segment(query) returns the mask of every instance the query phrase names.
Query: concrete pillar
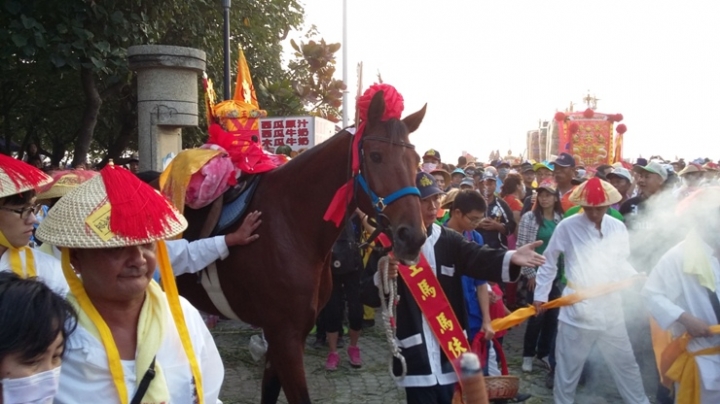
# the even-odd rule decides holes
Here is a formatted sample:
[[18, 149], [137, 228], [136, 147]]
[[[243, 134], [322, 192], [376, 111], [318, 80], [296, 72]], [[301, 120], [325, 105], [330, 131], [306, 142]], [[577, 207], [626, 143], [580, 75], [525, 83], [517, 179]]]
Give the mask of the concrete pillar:
[[140, 171], [154, 170], [162, 172], [162, 160], [169, 152], [178, 153], [182, 150], [181, 128], [198, 126], [198, 75], [206, 69], [206, 55], [203, 51], [191, 48], [159, 45], [141, 45], [128, 48], [129, 67], [137, 72], [138, 90], [138, 107], [139, 165]]

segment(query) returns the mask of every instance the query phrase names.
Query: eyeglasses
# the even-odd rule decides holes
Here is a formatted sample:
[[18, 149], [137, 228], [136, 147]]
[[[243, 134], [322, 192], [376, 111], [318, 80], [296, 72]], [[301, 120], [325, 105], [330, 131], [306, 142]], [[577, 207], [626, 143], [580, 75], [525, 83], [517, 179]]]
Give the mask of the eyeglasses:
[[469, 220], [470, 224], [475, 225], [479, 225], [483, 219], [482, 217], [478, 218], [474, 218], [474, 219], [467, 215], [462, 215], [465, 217]]
[[30, 215], [31, 213], [35, 213], [40, 205], [34, 205], [28, 206], [23, 208], [17, 209], [8, 208], [3, 206], [0, 206], [0, 210], [3, 210], [12, 212], [17, 213], [20, 217], [22, 219], [27, 219]]

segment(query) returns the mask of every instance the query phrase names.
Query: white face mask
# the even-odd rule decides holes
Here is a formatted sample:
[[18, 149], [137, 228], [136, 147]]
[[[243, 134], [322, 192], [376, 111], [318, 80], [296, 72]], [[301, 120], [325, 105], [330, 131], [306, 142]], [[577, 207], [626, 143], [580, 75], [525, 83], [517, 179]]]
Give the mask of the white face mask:
[[3, 404], [51, 404], [58, 390], [61, 366], [57, 368], [27, 377], [12, 379], [2, 379]]
[[422, 171], [428, 173], [432, 172], [433, 171], [437, 168], [437, 165], [434, 163], [425, 163], [423, 164], [422, 165]]

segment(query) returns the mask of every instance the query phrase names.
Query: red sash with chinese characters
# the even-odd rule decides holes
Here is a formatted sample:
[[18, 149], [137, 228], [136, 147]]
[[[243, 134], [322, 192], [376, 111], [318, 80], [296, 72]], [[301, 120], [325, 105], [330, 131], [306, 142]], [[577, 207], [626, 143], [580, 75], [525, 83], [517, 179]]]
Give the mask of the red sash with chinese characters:
[[[452, 365], [461, 382], [462, 378], [459, 357], [464, 353], [470, 351], [469, 343], [457, 318], [440, 284], [438, 279], [424, 255], [420, 254], [419, 264], [408, 266], [399, 263], [398, 271], [407, 286], [445, 354]], [[393, 245], [385, 234], [381, 234], [378, 238], [379, 242], [386, 248]]]

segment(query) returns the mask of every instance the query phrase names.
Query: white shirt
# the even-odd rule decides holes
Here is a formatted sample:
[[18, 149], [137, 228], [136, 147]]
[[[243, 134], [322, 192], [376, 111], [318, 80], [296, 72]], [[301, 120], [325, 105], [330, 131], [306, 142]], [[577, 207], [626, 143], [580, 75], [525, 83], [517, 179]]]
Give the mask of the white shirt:
[[[35, 263], [35, 267], [38, 279], [51, 288], [55, 292], [64, 297], [69, 292], [69, 288], [63, 274], [60, 261], [54, 257], [37, 250], [32, 250]], [[9, 251], [6, 250], [0, 257], [0, 271], [4, 271], [13, 272], [10, 266]], [[25, 265], [25, 254], [21, 252], [20, 255]]]
[[[617, 282], [637, 274], [636, 270], [626, 261], [630, 253], [628, 233], [624, 224], [620, 221], [607, 215], [603, 216], [600, 231], [582, 212], [560, 222], [553, 234], [544, 253], [547, 262], [537, 270], [536, 287], [534, 297], [536, 301], [546, 302], [558, 270], [557, 265], [560, 254], [564, 254], [565, 276], [569, 285], [563, 290], [563, 296], [578, 292], [575, 288], [584, 289], [608, 283]], [[595, 298], [584, 300], [570, 306], [561, 307], [559, 320], [584, 329], [599, 330], [606, 329], [609, 325], [624, 322], [620, 295], [616, 292]]]
[[[94, 403], [112, 404], [120, 402], [109, 368], [106, 354], [102, 343], [80, 325], [68, 339], [62, 366], [59, 391], [55, 398], [55, 404]], [[181, 297], [180, 301], [196, 357], [202, 374], [205, 403], [222, 403], [218, 398], [224, 375], [224, 367], [213, 339], [199, 313], [191, 304]], [[169, 310], [166, 305], [167, 320], [164, 337], [156, 356], [157, 364], [161, 367], [168, 386], [171, 404], [193, 404], [192, 373], [178, 333]], [[134, 395], [136, 384], [136, 376], [134, 372], [128, 372], [135, 367], [134, 361], [123, 361], [124, 377], [129, 399]]]
[[[706, 289], [700, 285], [695, 275], [684, 273], [684, 241], [671, 249], [662, 257], [650, 274], [642, 292], [648, 308], [655, 319], [663, 329], [670, 330], [675, 338], [683, 334], [687, 331], [677, 320], [685, 312], [706, 322], [711, 325], [718, 324], [717, 318], [713, 309]], [[709, 390], [720, 390], [720, 355], [695, 356], [704, 387]], [[690, 339], [687, 347], [689, 352], [693, 352], [708, 348], [720, 346], [720, 335], [715, 335], [711, 337]], [[706, 243], [703, 247], [709, 258], [716, 282], [716, 294], [720, 295], [720, 263], [713, 253], [711, 249]]]
[[[177, 276], [188, 273], [195, 273], [204, 269], [213, 262], [227, 258], [229, 251], [224, 236], [217, 236], [215, 237], [202, 239], [191, 242], [182, 239], [178, 240], [167, 240], [166, 243], [169, 258], [174, 274]], [[57, 260], [61, 260], [61, 252], [59, 248], [51, 245], [54, 256]]]

